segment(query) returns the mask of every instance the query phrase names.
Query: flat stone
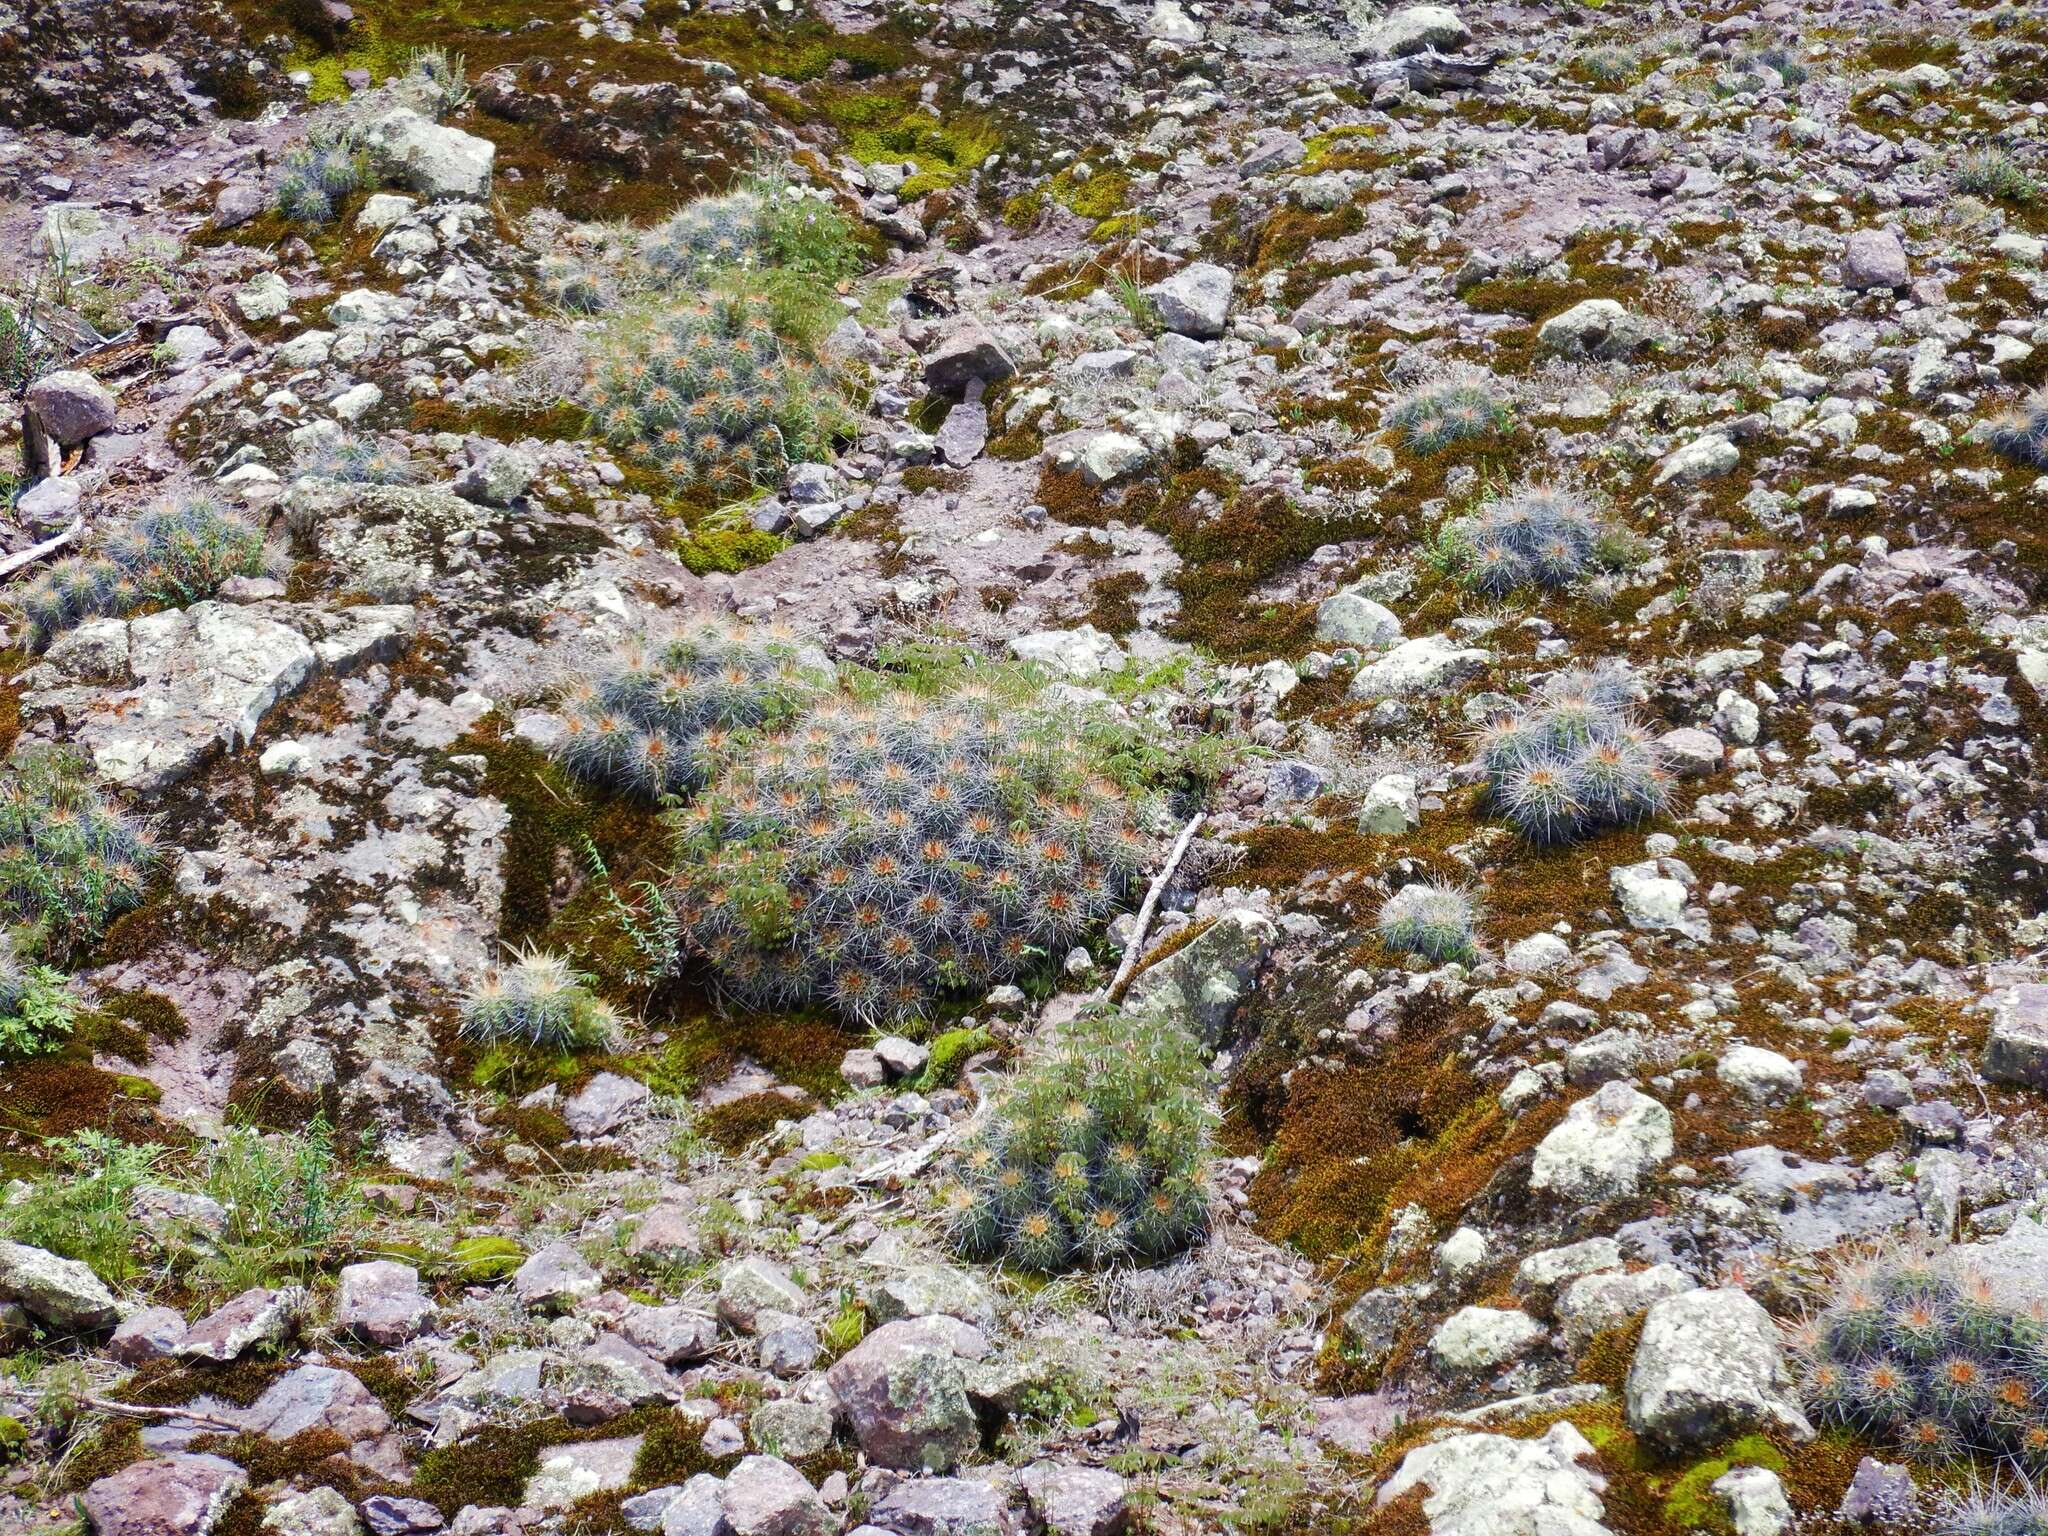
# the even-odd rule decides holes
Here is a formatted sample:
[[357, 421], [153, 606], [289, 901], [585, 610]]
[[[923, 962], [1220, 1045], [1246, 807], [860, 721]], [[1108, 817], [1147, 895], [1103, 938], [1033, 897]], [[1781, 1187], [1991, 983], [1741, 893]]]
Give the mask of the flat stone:
[[247, 1474], [235, 1463], [214, 1455], [183, 1454], [144, 1459], [90, 1485], [81, 1496], [83, 1510], [94, 1536], [208, 1536], [248, 1483]]
[[1716, 1442], [1753, 1429], [1778, 1428], [1800, 1439], [1811, 1438], [1812, 1428], [1791, 1398], [1792, 1381], [1776, 1323], [1752, 1297], [1738, 1289], [1689, 1290], [1652, 1305], [1625, 1386], [1626, 1415], [1633, 1430], [1674, 1451]]
[[1844, 286], [1857, 291], [1904, 288], [1911, 282], [1911, 274], [1905, 250], [1897, 234], [1889, 229], [1863, 229], [1851, 233], [1845, 243], [1841, 267], [1841, 279]]
[[248, 1351], [260, 1347], [274, 1349], [283, 1342], [295, 1325], [305, 1294], [295, 1289], [276, 1290], [258, 1287], [242, 1293], [191, 1326], [177, 1347], [180, 1357], [225, 1362], [235, 1360]]
[[1993, 999], [1990, 1025], [1982, 1060], [1982, 1070], [1986, 1079], [2048, 1089], [2048, 983], [2025, 983], [2010, 988]]
[[88, 1331], [113, 1327], [120, 1319], [120, 1311], [112, 1294], [89, 1266], [77, 1260], [67, 1260], [38, 1247], [0, 1240], [0, 1297], [21, 1306], [26, 1312], [63, 1331]]
[[31, 383], [22, 398], [49, 436], [61, 446], [71, 447], [114, 428], [118, 412], [115, 396], [97, 377], [81, 369], [66, 369], [45, 374]]
[[599, 1072], [562, 1107], [562, 1117], [571, 1132], [580, 1139], [607, 1135], [641, 1113], [653, 1097], [645, 1083], [612, 1072]]

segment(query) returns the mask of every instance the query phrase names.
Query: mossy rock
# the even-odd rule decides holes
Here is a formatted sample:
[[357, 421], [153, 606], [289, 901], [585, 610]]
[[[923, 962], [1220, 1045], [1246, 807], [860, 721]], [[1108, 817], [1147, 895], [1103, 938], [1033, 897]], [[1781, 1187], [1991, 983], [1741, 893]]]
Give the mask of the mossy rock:
[[456, 1278], [471, 1281], [491, 1281], [509, 1277], [524, 1262], [526, 1255], [520, 1245], [508, 1238], [496, 1236], [475, 1236], [458, 1241], [450, 1253], [449, 1268]]
[[915, 1085], [918, 1092], [929, 1092], [956, 1083], [967, 1060], [977, 1053], [990, 1048], [994, 1044], [993, 1036], [985, 1029], [976, 1027], [949, 1030], [932, 1041], [926, 1064]]

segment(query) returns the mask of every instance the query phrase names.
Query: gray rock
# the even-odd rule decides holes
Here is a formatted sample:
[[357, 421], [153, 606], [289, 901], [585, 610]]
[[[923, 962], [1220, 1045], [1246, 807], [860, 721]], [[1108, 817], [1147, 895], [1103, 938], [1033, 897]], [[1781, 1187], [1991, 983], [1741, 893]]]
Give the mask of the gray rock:
[[871, 1462], [896, 1470], [947, 1471], [979, 1444], [979, 1430], [967, 1392], [961, 1352], [964, 1343], [976, 1354], [982, 1346], [976, 1330], [949, 1318], [931, 1317], [888, 1324], [868, 1334], [859, 1345], [831, 1367], [826, 1378], [845, 1412], [859, 1444]]
[[245, 320], [252, 324], [260, 324], [280, 317], [289, 311], [291, 304], [291, 289], [281, 276], [274, 272], [261, 272], [235, 289], [233, 296], [235, 305]]
[[299, 1492], [285, 1492], [265, 1510], [260, 1529], [275, 1536], [359, 1536], [364, 1527], [353, 1506], [336, 1490], [322, 1486]]
[[1167, 330], [1202, 341], [1222, 337], [1231, 311], [1233, 276], [1228, 269], [1206, 262], [1194, 262], [1170, 276], [1141, 290], [1151, 300]]
[[108, 1341], [107, 1350], [109, 1357], [122, 1364], [137, 1366], [174, 1355], [186, 1329], [186, 1322], [182, 1314], [171, 1307], [153, 1306], [138, 1309], [122, 1320]]
[[[1370, 835], [1400, 835], [1413, 830], [1420, 825], [1420, 806], [1416, 780], [1408, 774], [1388, 774], [1375, 779], [1361, 802], [1356, 821], [1358, 831]], [[1403, 890], [1420, 890], [1419, 886], [1408, 886]]]
[[1644, 1176], [1672, 1154], [1674, 1146], [1671, 1114], [1663, 1105], [1624, 1082], [1614, 1080], [1574, 1105], [1536, 1148], [1530, 1174], [1531, 1189], [1550, 1192], [1571, 1203], [1633, 1195]]
[[625, 1245], [625, 1253], [634, 1260], [655, 1263], [690, 1263], [702, 1258], [704, 1250], [703, 1240], [693, 1208], [672, 1200], [665, 1200], [644, 1212]]
[[631, 1485], [634, 1464], [644, 1440], [638, 1435], [575, 1443], [542, 1450], [538, 1466], [522, 1492], [522, 1503], [539, 1510], [564, 1511], [592, 1495], [620, 1490]]
[[1364, 31], [1361, 41], [1365, 50], [1383, 58], [1402, 57], [1432, 49], [1443, 51], [1460, 48], [1470, 41], [1471, 34], [1454, 9], [1433, 3], [1403, 7], [1392, 12]]
[[1763, 1467], [1747, 1466], [1732, 1469], [1711, 1483], [1711, 1489], [1723, 1502], [1737, 1536], [1778, 1536], [1793, 1524], [1794, 1512], [1777, 1473]]
[[1007, 644], [1011, 654], [1020, 661], [1035, 662], [1073, 679], [1091, 678], [1102, 672], [1119, 670], [1128, 658], [1114, 639], [1087, 623], [1074, 629], [1038, 631], [1013, 637]]
[[1468, 1306], [1457, 1311], [1435, 1330], [1428, 1343], [1435, 1364], [1451, 1372], [1489, 1371], [1530, 1353], [1545, 1336], [1543, 1325], [1521, 1310]]
[[1889, 229], [1864, 229], [1853, 232], [1846, 241], [1841, 266], [1841, 280], [1844, 286], [1857, 291], [1905, 288], [1911, 281], [1910, 269], [1904, 248], [1897, 234]]
[[69, 1331], [84, 1331], [113, 1327], [120, 1319], [119, 1309], [111, 1292], [86, 1263], [61, 1258], [43, 1249], [9, 1241], [0, 1241], [0, 1297], [17, 1304], [29, 1313], [56, 1328]]
[[1113, 1471], [1042, 1460], [1028, 1467], [1019, 1478], [1035, 1528], [1057, 1536], [1120, 1536], [1130, 1523], [1127, 1480]]
[[1250, 177], [1299, 165], [1307, 156], [1307, 146], [1297, 135], [1281, 130], [1275, 130], [1261, 136], [1247, 155], [1240, 161], [1238, 169], [1241, 176]]
[[997, 1314], [995, 1297], [979, 1279], [963, 1270], [941, 1265], [919, 1265], [889, 1276], [867, 1289], [866, 1300], [870, 1323], [879, 1324], [931, 1316], [951, 1316], [986, 1331], [994, 1326]]
[[698, 1362], [709, 1357], [718, 1344], [717, 1318], [707, 1312], [679, 1305], [645, 1306], [636, 1303], [628, 1308], [618, 1323], [619, 1333], [634, 1346], [667, 1366]]
[[1754, 1299], [1738, 1289], [1692, 1290], [1656, 1302], [1650, 1310], [1625, 1386], [1626, 1413], [1632, 1429], [1671, 1450], [1684, 1450], [1754, 1429], [1780, 1428], [1800, 1439], [1810, 1438], [1813, 1430], [1791, 1397], [1792, 1383], [1776, 1324]]
[[936, 448], [947, 464], [954, 467], [964, 467], [980, 457], [986, 446], [988, 435], [988, 418], [986, 409], [979, 401], [963, 401], [951, 409], [936, 435]]
[[807, 1320], [778, 1315], [772, 1325], [761, 1326], [756, 1337], [756, 1356], [760, 1367], [780, 1379], [789, 1380], [801, 1376], [812, 1367], [822, 1354], [822, 1344], [815, 1329]]
[[1402, 637], [1401, 625], [1397, 617], [1385, 606], [1347, 587], [1325, 599], [1318, 607], [1315, 634], [1317, 642], [1330, 645], [1345, 645], [1377, 650], [1400, 644]]
[[664, 1536], [729, 1536], [729, 1528], [725, 1524], [723, 1480], [711, 1475], [700, 1473], [693, 1476], [664, 1503], [659, 1528]]
[[1720, 770], [1725, 756], [1725, 747], [1718, 737], [1707, 731], [1689, 727], [1682, 727], [1668, 732], [1659, 738], [1658, 745], [1664, 761], [1672, 771], [1684, 777], [1708, 777]]
[[1341, 1325], [1346, 1344], [1359, 1365], [1370, 1374], [1389, 1360], [1398, 1337], [1414, 1322], [1435, 1289], [1424, 1282], [1375, 1288], [1362, 1294], [1342, 1316]]
[[445, 1522], [439, 1510], [425, 1500], [378, 1494], [363, 1500], [357, 1508], [374, 1536], [423, 1536], [444, 1529]]
[[930, 1058], [929, 1047], [897, 1035], [887, 1035], [878, 1039], [874, 1046], [875, 1054], [892, 1076], [900, 1078], [915, 1076], [923, 1072]]
[[1742, 456], [1731, 440], [1721, 434], [1708, 434], [1673, 451], [1660, 464], [1654, 480], [1655, 485], [1676, 484], [1684, 486], [1725, 475], [1739, 466]]
[[1540, 348], [1569, 357], [1618, 361], [1628, 359], [1654, 339], [1653, 327], [1612, 299], [1587, 299], [1542, 323], [1537, 338]]
[[1127, 993], [1127, 1007], [1174, 1016], [1212, 1049], [1220, 1045], [1279, 937], [1273, 921], [1249, 907], [1225, 911], [1199, 936], [1163, 960], [1138, 973]]
[[1757, 1104], [1781, 1102], [1798, 1093], [1803, 1085], [1803, 1066], [1778, 1052], [1742, 1043], [1731, 1047], [1716, 1062], [1716, 1077], [1745, 1098]]
[[535, 1252], [522, 1263], [512, 1276], [512, 1289], [519, 1300], [530, 1308], [551, 1309], [593, 1296], [602, 1288], [602, 1279], [596, 1270], [567, 1242], [556, 1242]]
[[500, 507], [509, 506], [525, 494], [538, 474], [538, 465], [530, 453], [490, 439], [473, 437], [466, 445], [468, 463], [451, 484], [454, 494], [477, 504]]
[[217, 229], [226, 230], [240, 227], [259, 215], [267, 205], [265, 190], [258, 182], [246, 180], [228, 182], [215, 196], [213, 222]]
[[571, 1132], [581, 1139], [607, 1135], [641, 1112], [653, 1097], [645, 1083], [612, 1072], [599, 1072], [563, 1106], [562, 1117]]
[[398, 108], [370, 122], [363, 131], [362, 142], [379, 174], [431, 200], [487, 201], [490, 193], [496, 148], [490, 141], [435, 122], [407, 108]]
[[901, 1536], [1005, 1536], [1003, 1496], [984, 1481], [956, 1477], [930, 1477], [901, 1480], [888, 1490], [874, 1505], [870, 1517], [873, 1522]]
[[840, 1074], [849, 1085], [856, 1088], [879, 1088], [889, 1081], [890, 1075], [877, 1052], [866, 1048], [855, 1048], [845, 1052], [840, 1067]]
[[434, 1303], [420, 1288], [418, 1272], [410, 1266], [393, 1261], [379, 1260], [346, 1266], [341, 1269], [333, 1325], [339, 1331], [382, 1348], [395, 1348], [418, 1336], [435, 1315]]
[[114, 429], [118, 408], [113, 394], [95, 376], [81, 369], [67, 369], [45, 374], [28, 386], [23, 401], [55, 443], [67, 448]]
[[294, 1329], [304, 1302], [304, 1293], [294, 1289], [255, 1288], [242, 1293], [191, 1326], [179, 1343], [178, 1354], [185, 1358], [228, 1362], [255, 1348], [275, 1350]]
[[332, 1433], [350, 1445], [378, 1438], [391, 1430], [393, 1424], [385, 1408], [353, 1374], [331, 1367], [303, 1364], [274, 1381], [240, 1417], [247, 1431], [279, 1442], [316, 1430]]
[[762, 1257], [749, 1257], [729, 1263], [720, 1274], [717, 1307], [719, 1317], [738, 1332], [754, 1332], [759, 1315], [765, 1311], [800, 1315], [807, 1307], [808, 1296], [782, 1269]]
[[723, 1491], [723, 1517], [733, 1536], [831, 1536], [839, 1523], [802, 1474], [779, 1457], [756, 1455], [744, 1458], [727, 1477]]
[[1385, 1505], [1418, 1487], [1425, 1490], [1423, 1506], [1432, 1536], [1611, 1536], [1602, 1520], [1605, 1510], [1600, 1494], [1605, 1487], [1594, 1448], [1572, 1424], [1561, 1421], [1539, 1438], [1521, 1440], [1493, 1434], [1456, 1434], [1410, 1451], [1376, 1496], [1375, 1503]]
[[1993, 1000], [1990, 1025], [1982, 1061], [1982, 1073], [1987, 1079], [2048, 1089], [2048, 983], [2024, 983], [2008, 989]]
[[208, 1536], [249, 1481], [245, 1472], [235, 1463], [214, 1455], [181, 1454], [142, 1460], [88, 1486], [81, 1498], [84, 1513], [94, 1536]]
[[1492, 658], [1484, 649], [1461, 646], [1440, 634], [1405, 640], [1358, 669], [1348, 690], [1352, 698], [1365, 700], [1439, 694], [1482, 671]]
[[957, 399], [964, 395], [972, 383], [993, 384], [1016, 373], [1016, 365], [998, 339], [978, 322], [964, 319], [955, 322], [925, 359], [923, 371], [924, 384], [935, 393]]
[[764, 1403], [754, 1410], [749, 1421], [748, 1433], [756, 1450], [787, 1459], [800, 1460], [822, 1453], [832, 1443], [834, 1423], [832, 1412], [824, 1406], [796, 1399], [782, 1399]]
[[1080, 447], [1077, 462], [1083, 481], [1091, 486], [1102, 486], [1141, 472], [1150, 466], [1154, 458], [1153, 452], [1141, 439], [1121, 431], [1105, 431], [1088, 434]]
[[16, 516], [38, 529], [51, 528], [69, 524], [78, 514], [85, 498], [81, 482], [75, 476], [51, 476], [37, 482], [18, 497], [13, 509]]

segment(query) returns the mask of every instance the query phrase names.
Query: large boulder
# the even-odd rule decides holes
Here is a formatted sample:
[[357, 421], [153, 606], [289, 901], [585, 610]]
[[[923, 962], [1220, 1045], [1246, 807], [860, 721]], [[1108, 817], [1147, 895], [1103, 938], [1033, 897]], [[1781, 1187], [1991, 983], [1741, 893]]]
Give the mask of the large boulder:
[[112, 430], [118, 417], [115, 397], [95, 376], [83, 370], [69, 369], [49, 373], [30, 384], [23, 399], [46, 433], [58, 444], [67, 448]]
[[1672, 1154], [1674, 1143], [1671, 1114], [1662, 1104], [1623, 1081], [1615, 1079], [1572, 1106], [1564, 1118], [1536, 1147], [1530, 1175], [1531, 1189], [1550, 1192], [1569, 1202], [1588, 1202], [1633, 1195], [1644, 1176]]
[[1455, 10], [1439, 4], [1421, 4], [1399, 8], [1364, 30], [1361, 40], [1363, 51], [1385, 58], [1402, 57], [1432, 49], [1447, 50], [1461, 48], [1472, 36]]
[[1420, 1486], [1430, 1536], [1611, 1536], [1603, 1522], [1605, 1480], [1597, 1470], [1595, 1449], [1570, 1422], [1560, 1422], [1538, 1439], [1517, 1439], [1495, 1434], [1456, 1434], [1410, 1451], [1378, 1493], [1375, 1501], [1384, 1505]]
[[113, 1327], [121, 1318], [114, 1297], [89, 1266], [26, 1244], [0, 1241], [0, 1300], [12, 1302], [43, 1322], [65, 1331], [94, 1330]]
[[215, 1530], [230, 1505], [248, 1485], [247, 1473], [233, 1462], [217, 1456], [188, 1454], [141, 1460], [88, 1486], [80, 1502], [94, 1536], [206, 1536]]
[[1152, 302], [1163, 325], [1171, 332], [1203, 341], [1223, 336], [1231, 310], [1233, 278], [1229, 270], [1211, 263], [1197, 262], [1141, 290]]
[[1992, 1002], [1990, 1027], [1981, 1063], [1985, 1078], [2048, 1090], [2048, 984], [2028, 983], [2011, 987]]
[[1221, 914], [1203, 933], [1158, 963], [1139, 973], [1126, 995], [1133, 1011], [1160, 1012], [1175, 1018], [1212, 1049], [1220, 1045], [1277, 940], [1279, 931], [1270, 919], [1252, 908], [1237, 908]]
[[826, 1380], [839, 1400], [863, 1452], [877, 1465], [899, 1470], [947, 1471], [979, 1444], [979, 1427], [969, 1398], [963, 1360], [977, 1358], [986, 1349], [979, 1333], [967, 1325], [943, 1316], [890, 1323], [873, 1332], [828, 1371]]
[[489, 197], [496, 150], [493, 142], [435, 122], [410, 109], [398, 108], [373, 120], [364, 131], [363, 144], [378, 174], [431, 200], [485, 201]]
[[1625, 1386], [1626, 1415], [1633, 1430], [1672, 1451], [1682, 1451], [1751, 1430], [1781, 1429], [1800, 1439], [1810, 1438], [1813, 1430], [1791, 1396], [1792, 1383], [1777, 1326], [1763, 1307], [1746, 1293], [1735, 1289], [1692, 1290], [1660, 1300], [1650, 1308]]

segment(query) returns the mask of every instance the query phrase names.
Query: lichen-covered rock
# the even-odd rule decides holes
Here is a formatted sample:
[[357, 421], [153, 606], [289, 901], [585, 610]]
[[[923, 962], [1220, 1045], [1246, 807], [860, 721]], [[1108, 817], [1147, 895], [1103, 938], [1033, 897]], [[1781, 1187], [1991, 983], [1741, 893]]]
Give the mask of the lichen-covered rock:
[[931, 1317], [888, 1324], [873, 1332], [828, 1370], [827, 1379], [850, 1423], [862, 1451], [877, 1465], [903, 1470], [936, 1472], [951, 1469], [980, 1442], [977, 1423], [968, 1395], [963, 1360], [977, 1358], [985, 1347], [978, 1332], [952, 1318]]
[[1536, 1148], [1530, 1174], [1531, 1189], [1546, 1191], [1568, 1201], [1592, 1201], [1634, 1194], [1647, 1174], [1672, 1154], [1674, 1143], [1670, 1111], [1626, 1082], [1613, 1080], [1573, 1106]]
[[19, 1305], [30, 1314], [59, 1329], [78, 1331], [113, 1327], [120, 1319], [120, 1310], [111, 1292], [88, 1265], [21, 1243], [0, 1240], [0, 1297]]
[[1415, 1488], [1425, 1489], [1423, 1508], [1432, 1536], [1610, 1536], [1603, 1523], [1605, 1482], [1593, 1447], [1573, 1425], [1564, 1421], [1536, 1439], [1516, 1439], [1494, 1434], [1457, 1434], [1410, 1451], [1375, 1497], [1382, 1506]]
[[1178, 1019], [1212, 1048], [1221, 1043], [1277, 939], [1279, 931], [1270, 919], [1252, 908], [1240, 908], [1222, 913], [1203, 933], [1161, 961], [1138, 974], [1126, 996], [1132, 1010], [1163, 1013]]
[[1628, 1421], [1635, 1431], [1675, 1451], [1706, 1444], [1752, 1429], [1779, 1430], [1804, 1440], [1813, 1430], [1792, 1397], [1792, 1382], [1777, 1326], [1757, 1301], [1738, 1289], [1691, 1290], [1659, 1301], [1651, 1307], [1626, 1381], [1625, 1398]]
[[181, 1454], [144, 1459], [89, 1485], [81, 1497], [82, 1508], [95, 1536], [210, 1536], [236, 1498], [248, 1485], [247, 1473], [233, 1462], [215, 1455]]
[[483, 203], [490, 195], [496, 147], [491, 141], [433, 121], [407, 108], [397, 108], [371, 121], [363, 130], [363, 144], [379, 173], [432, 201], [456, 199]]

